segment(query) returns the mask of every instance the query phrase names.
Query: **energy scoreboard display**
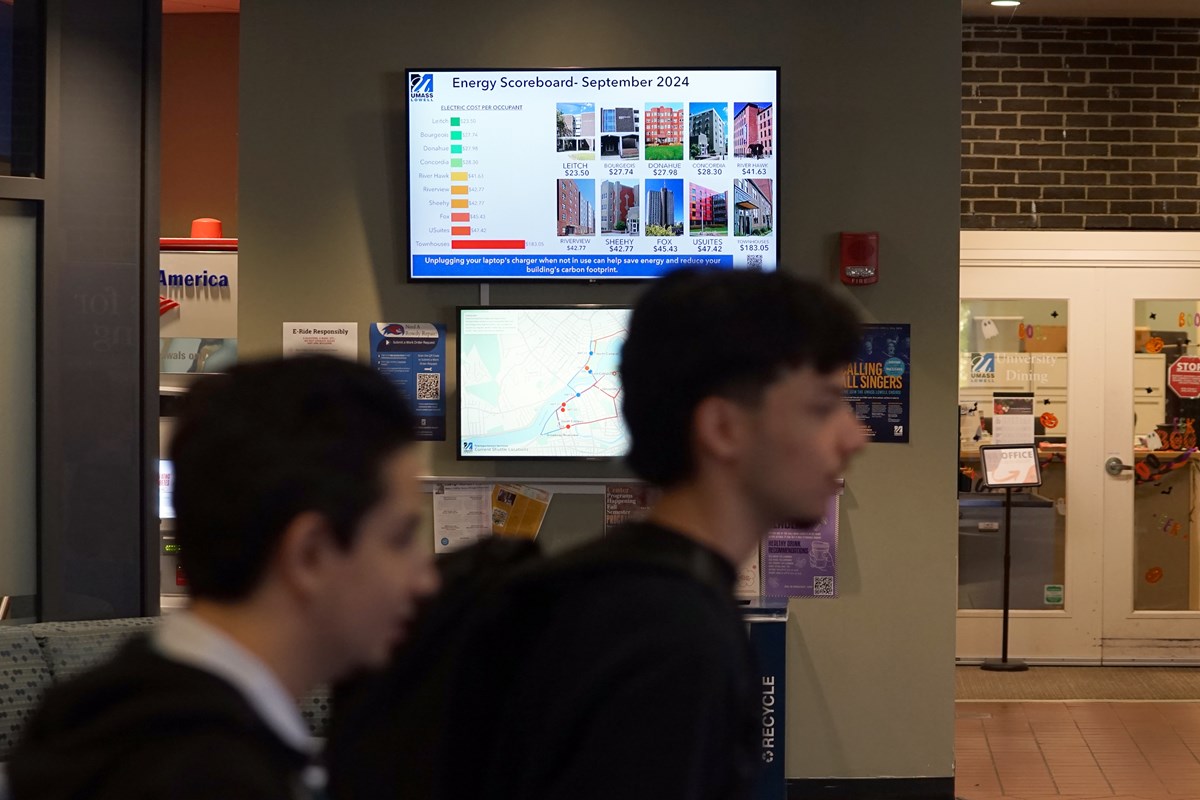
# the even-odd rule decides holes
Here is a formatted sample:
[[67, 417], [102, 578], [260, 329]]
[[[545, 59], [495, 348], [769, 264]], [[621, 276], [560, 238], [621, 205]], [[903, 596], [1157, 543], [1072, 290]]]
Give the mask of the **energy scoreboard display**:
[[676, 69], [672, 70], [412, 71], [408, 72], [409, 229], [411, 279], [640, 279], [656, 277], [682, 264], [770, 270], [777, 268], [778, 214], [778, 71], [774, 69]]

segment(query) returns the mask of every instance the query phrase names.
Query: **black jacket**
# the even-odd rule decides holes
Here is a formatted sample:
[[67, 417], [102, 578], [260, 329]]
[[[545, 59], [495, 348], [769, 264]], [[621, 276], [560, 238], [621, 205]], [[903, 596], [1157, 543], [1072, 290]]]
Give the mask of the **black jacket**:
[[447, 740], [442, 743], [441, 800], [740, 800], [749, 796], [758, 770], [752, 658], [745, 628], [732, 597], [735, 570], [725, 559], [671, 530], [638, 522], [561, 558], [548, 578], [526, 581], [516, 588], [507, 621], [503, 612], [489, 635], [476, 638], [463, 656]]
[[212, 800], [216, 798], [296, 800], [307, 796], [300, 779], [308, 757], [290, 747], [271, 731], [235, 687], [212, 674], [165, 658], [153, 650], [147, 638], [139, 637], [124, 646], [114, 659], [67, 683], [52, 688], [24, 730], [7, 766], [13, 800]]

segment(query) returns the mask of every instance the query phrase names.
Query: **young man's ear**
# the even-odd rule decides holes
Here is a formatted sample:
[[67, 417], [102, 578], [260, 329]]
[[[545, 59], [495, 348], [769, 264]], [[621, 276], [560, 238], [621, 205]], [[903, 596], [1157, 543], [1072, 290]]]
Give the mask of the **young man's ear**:
[[324, 567], [337, 546], [332, 529], [326, 517], [316, 511], [305, 511], [293, 518], [283, 531], [274, 559], [274, 565], [278, 575], [286, 586], [303, 596], [311, 596], [323, 591]]
[[711, 395], [698, 402], [693, 415], [693, 447], [697, 456], [708, 456], [724, 462], [735, 459], [741, 452], [748, 435], [748, 409], [742, 404], [728, 398]]

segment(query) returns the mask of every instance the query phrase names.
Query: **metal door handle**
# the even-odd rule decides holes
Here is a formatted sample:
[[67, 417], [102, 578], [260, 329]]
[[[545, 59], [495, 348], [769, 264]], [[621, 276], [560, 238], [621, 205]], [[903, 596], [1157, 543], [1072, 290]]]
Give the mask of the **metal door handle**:
[[1120, 457], [1113, 456], [1105, 461], [1104, 468], [1107, 473], [1112, 476], [1118, 476], [1124, 471], [1132, 471], [1134, 467], [1123, 463]]

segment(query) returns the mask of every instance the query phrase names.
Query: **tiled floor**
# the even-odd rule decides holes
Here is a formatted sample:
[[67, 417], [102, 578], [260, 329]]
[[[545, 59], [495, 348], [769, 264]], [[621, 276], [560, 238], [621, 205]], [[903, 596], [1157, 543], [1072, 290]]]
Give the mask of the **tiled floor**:
[[965, 800], [1045, 800], [1068, 797], [1078, 800], [1200, 800], [1200, 702], [1103, 702], [1068, 701], [1062, 702], [956, 702], [956, 794]]

